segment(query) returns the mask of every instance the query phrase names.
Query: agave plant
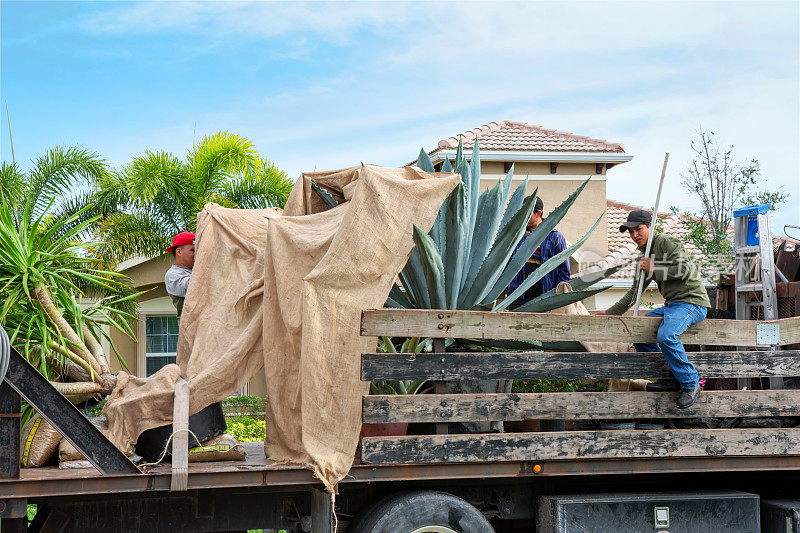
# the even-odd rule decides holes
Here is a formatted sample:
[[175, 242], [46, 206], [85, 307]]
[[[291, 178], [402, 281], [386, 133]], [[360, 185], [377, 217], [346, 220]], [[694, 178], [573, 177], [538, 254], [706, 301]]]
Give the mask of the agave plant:
[[[454, 169], [449, 160], [445, 160], [442, 171], [460, 173], [461, 181], [442, 205], [431, 230], [427, 233], [415, 226], [413, 230], [415, 246], [406, 265], [399, 275], [401, 287], [395, 284], [386, 305], [401, 308], [424, 308], [503, 311], [516, 301], [541, 278], [568, 258], [584, 243], [601, 222], [602, 214], [586, 234], [562, 252], [544, 262], [515, 290], [504, 299], [498, 300], [511, 281], [523, 268], [527, 260], [566, 214], [588, 182], [584, 182], [534, 229], [515, 253], [515, 249], [523, 234], [534, 209], [537, 191], [525, 198], [527, 179], [509, 196], [514, 167], [493, 187], [480, 194], [480, 148], [476, 139], [470, 161], [466, 159], [461, 141], [456, 152]], [[573, 291], [558, 295], [552, 290], [519, 307], [517, 311], [546, 312], [586, 298], [605, 289], [588, 289], [591, 285], [609, 273], [611, 269], [588, 280], [579, 280], [573, 284]], [[428, 154], [422, 148], [417, 163], [423, 171], [435, 172]]]

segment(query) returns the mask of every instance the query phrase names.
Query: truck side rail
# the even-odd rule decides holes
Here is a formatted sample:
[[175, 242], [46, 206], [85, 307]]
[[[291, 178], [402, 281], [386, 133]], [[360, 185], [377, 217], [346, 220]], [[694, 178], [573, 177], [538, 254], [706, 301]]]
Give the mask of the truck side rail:
[[[389, 463], [482, 462], [605, 459], [653, 459], [710, 457], [751, 458], [755, 457], [798, 456], [795, 468], [800, 469], [800, 427], [773, 428], [616, 430], [369, 437], [362, 439], [361, 461], [368, 464]], [[363, 397], [363, 423], [426, 422], [430, 423], [538, 420], [575, 420], [722, 417], [771, 417], [800, 416], [800, 390], [704, 391], [692, 407], [682, 411], [675, 407], [676, 392], [601, 392], [474, 394], [443, 394], [404, 396], [372, 395]], [[570, 352], [493, 352], [461, 353], [362, 353], [362, 380], [394, 380], [547, 379], [665, 378], [672, 375], [661, 353], [612, 352], [608, 353]], [[380, 309], [363, 312], [362, 336], [448, 337], [513, 340], [654, 342], [660, 318], [636, 317], [576, 316], [524, 313], [496, 313], [464, 311]], [[800, 317], [764, 322], [707, 319], [680, 336], [685, 343], [764, 348], [747, 351], [690, 352], [689, 357], [703, 378], [730, 377], [787, 377], [800, 375], [800, 350], [775, 350], [775, 346], [800, 343]], [[775, 342], [768, 349], [765, 340]]]

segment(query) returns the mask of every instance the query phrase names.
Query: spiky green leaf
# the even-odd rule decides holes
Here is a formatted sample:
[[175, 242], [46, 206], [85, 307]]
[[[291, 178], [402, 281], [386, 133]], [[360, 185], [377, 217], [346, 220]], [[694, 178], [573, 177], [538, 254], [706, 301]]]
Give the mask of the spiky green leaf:
[[459, 293], [466, 263], [466, 251], [468, 234], [467, 229], [467, 204], [466, 189], [462, 181], [453, 190], [448, 198], [445, 219], [446, 252], [445, 288], [446, 295], [445, 302], [446, 308], [451, 309], [457, 308]]
[[432, 240], [426, 233], [415, 225], [413, 237], [416, 247], [419, 251], [431, 304], [436, 308], [442, 309], [446, 305], [445, 298], [444, 275], [442, 261], [441, 257]]

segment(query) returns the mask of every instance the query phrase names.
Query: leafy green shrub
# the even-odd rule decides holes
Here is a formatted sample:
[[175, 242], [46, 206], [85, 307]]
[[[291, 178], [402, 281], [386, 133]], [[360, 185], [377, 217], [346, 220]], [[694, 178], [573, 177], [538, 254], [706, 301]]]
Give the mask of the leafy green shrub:
[[223, 409], [226, 416], [231, 417], [236, 417], [243, 416], [263, 419], [266, 408], [266, 399], [259, 396], [232, 396], [222, 401]]
[[538, 393], [561, 392], [594, 392], [604, 390], [604, 384], [601, 382], [588, 382], [581, 380], [515, 380], [512, 387], [512, 392], [517, 393]]
[[265, 422], [249, 417], [236, 417], [227, 421], [228, 428], [227, 432], [241, 442], [252, 442], [265, 440]]

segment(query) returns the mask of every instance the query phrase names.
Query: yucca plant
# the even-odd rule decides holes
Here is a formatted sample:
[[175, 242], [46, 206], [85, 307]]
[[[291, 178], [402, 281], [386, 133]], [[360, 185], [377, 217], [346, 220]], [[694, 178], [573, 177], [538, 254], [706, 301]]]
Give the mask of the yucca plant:
[[76, 404], [96, 395], [111, 393], [116, 380], [110, 371], [107, 355], [98, 339], [109, 338], [108, 328], [113, 328], [133, 336], [129, 321], [134, 318], [135, 295], [128, 279], [117, 272], [100, 270], [95, 267], [97, 260], [88, 257], [90, 244], [79, 237], [87, 231], [92, 219], [80, 221], [83, 211], [64, 217], [49, 215], [47, 209], [42, 209], [38, 215], [33, 214], [34, 202], [27, 200], [18, 216], [14, 217], [12, 204], [7, 197], [1, 197], [0, 205], [0, 326], [5, 328], [13, 345], [60, 391]]
[[[406, 265], [399, 275], [401, 287], [395, 284], [386, 305], [390, 307], [503, 311], [517, 300], [542, 277], [572, 255], [588, 238], [601, 222], [602, 214], [584, 236], [565, 250], [546, 261], [506, 298], [498, 300], [511, 281], [523, 268], [527, 260], [566, 214], [588, 182], [588, 178], [532, 232], [514, 254], [534, 209], [536, 192], [526, 198], [527, 178], [508, 199], [514, 170], [512, 166], [504, 179], [480, 194], [480, 148], [476, 139], [470, 162], [466, 159], [461, 140], [456, 152], [454, 169], [449, 160], [445, 160], [442, 171], [460, 173], [461, 181], [442, 205], [432, 228], [428, 233], [417, 227], [413, 228], [415, 246]], [[557, 295], [553, 289], [514, 310], [528, 312], [546, 312], [586, 298], [605, 289], [588, 289], [591, 285], [609, 273], [611, 269], [588, 280], [577, 280], [573, 285], [573, 291]], [[435, 172], [430, 156], [422, 149], [417, 164], [424, 171]]]

